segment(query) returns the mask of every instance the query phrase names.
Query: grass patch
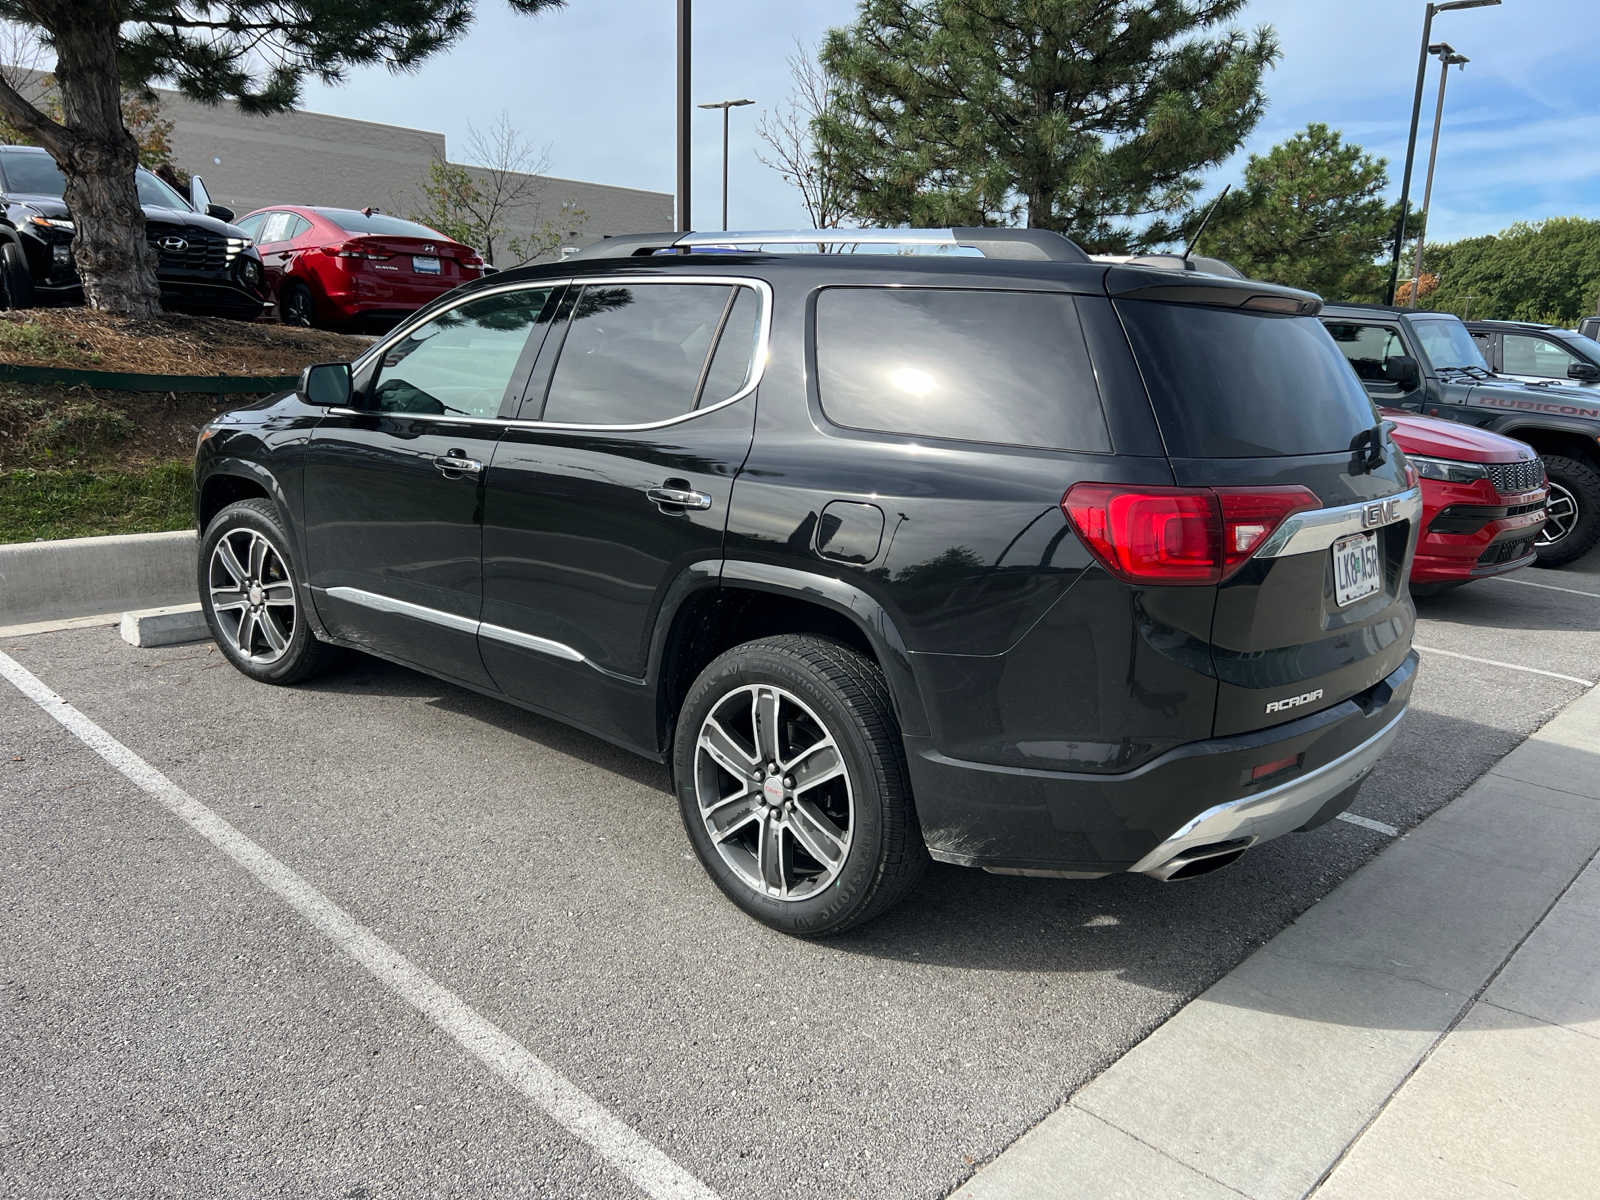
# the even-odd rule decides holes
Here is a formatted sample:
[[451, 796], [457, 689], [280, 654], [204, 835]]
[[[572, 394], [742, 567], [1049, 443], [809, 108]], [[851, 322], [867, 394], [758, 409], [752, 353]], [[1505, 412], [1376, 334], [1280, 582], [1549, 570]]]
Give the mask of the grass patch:
[[102, 360], [102, 354], [90, 345], [61, 327], [28, 319], [9, 319], [0, 322], [0, 361], [11, 362], [27, 361], [85, 368], [97, 368]]
[[193, 518], [192, 463], [179, 460], [155, 463], [127, 471], [19, 469], [0, 472], [0, 543], [103, 535], [167, 531], [191, 528]]

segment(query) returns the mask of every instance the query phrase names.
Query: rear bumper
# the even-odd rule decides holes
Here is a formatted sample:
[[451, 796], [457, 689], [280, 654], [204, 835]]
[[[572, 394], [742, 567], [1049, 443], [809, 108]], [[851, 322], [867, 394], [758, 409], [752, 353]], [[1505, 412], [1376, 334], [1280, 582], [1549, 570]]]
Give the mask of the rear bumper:
[[1165, 880], [1174, 878], [1187, 870], [1222, 857], [1234, 857], [1252, 845], [1330, 818], [1333, 814], [1324, 811], [1330, 802], [1347, 795], [1370, 771], [1395, 738], [1405, 711], [1404, 705], [1385, 726], [1352, 749], [1323, 766], [1266, 791], [1218, 804], [1191, 819], [1137, 862], [1129, 870]]
[[[1064, 773], [957, 761], [941, 755], [922, 739], [907, 739], [914, 794], [929, 853], [940, 861], [1004, 872], [1095, 877], [1129, 870], [1170, 879], [1208, 859], [1218, 866], [1255, 844], [1285, 832], [1319, 825], [1347, 807], [1357, 786], [1393, 740], [1409, 700], [1418, 662], [1413, 651], [1393, 673], [1361, 694], [1303, 718], [1254, 733], [1210, 739], [1178, 747], [1135, 770], [1119, 774]], [[1293, 758], [1295, 765], [1253, 781], [1253, 769]]]

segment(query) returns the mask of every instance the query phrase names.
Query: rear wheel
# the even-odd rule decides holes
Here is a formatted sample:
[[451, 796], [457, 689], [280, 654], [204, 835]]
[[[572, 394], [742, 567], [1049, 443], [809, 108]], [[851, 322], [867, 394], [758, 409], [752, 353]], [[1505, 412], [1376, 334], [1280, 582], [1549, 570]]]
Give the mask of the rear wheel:
[[306, 618], [289, 540], [271, 501], [253, 498], [229, 505], [216, 515], [205, 532], [198, 559], [198, 581], [202, 610], [215, 641], [233, 665], [252, 679], [273, 684], [292, 684], [310, 677], [325, 665], [331, 649], [316, 639]]
[[316, 322], [315, 301], [310, 289], [305, 285], [296, 281], [290, 281], [283, 288], [280, 299], [280, 318], [283, 324], [304, 327], [314, 327]]
[[1547, 567], [1564, 565], [1586, 555], [1600, 540], [1600, 471], [1586, 461], [1555, 455], [1547, 455], [1543, 458], [1549, 481], [1548, 518], [1536, 541], [1537, 565]]
[[722, 891], [748, 914], [780, 931], [806, 936], [831, 935], [877, 916], [905, 896], [928, 861], [913, 808], [900, 734], [882, 674], [870, 660], [840, 643], [812, 636], [786, 635], [746, 643], [723, 654], [705, 669], [689, 691], [678, 720], [674, 749], [674, 771], [683, 822], [700, 861]]
[[33, 302], [33, 286], [31, 274], [24, 251], [16, 242], [7, 241], [0, 244], [0, 289], [3, 293], [3, 306], [8, 309], [23, 309], [31, 307]]

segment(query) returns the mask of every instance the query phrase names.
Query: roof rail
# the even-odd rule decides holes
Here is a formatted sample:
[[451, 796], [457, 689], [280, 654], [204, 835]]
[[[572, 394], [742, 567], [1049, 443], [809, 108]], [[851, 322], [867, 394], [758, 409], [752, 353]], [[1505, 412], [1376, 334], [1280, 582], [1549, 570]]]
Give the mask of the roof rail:
[[829, 229], [635, 234], [615, 235], [582, 250], [568, 259], [620, 258], [668, 252], [691, 253], [698, 249], [708, 250], [813, 245], [949, 246], [975, 250], [987, 258], [1036, 261], [1089, 262], [1087, 254], [1064, 235], [1046, 230], [976, 227], [937, 229]]

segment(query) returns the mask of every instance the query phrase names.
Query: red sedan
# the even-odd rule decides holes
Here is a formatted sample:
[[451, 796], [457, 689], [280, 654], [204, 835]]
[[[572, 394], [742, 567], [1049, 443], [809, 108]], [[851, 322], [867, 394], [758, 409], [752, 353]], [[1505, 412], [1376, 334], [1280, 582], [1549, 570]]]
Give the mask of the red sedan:
[[256, 241], [271, 294], [277, 298], [281, 319], [289, 325], [328, 326], [370, 323], [390, 324], [457, 286], [483, 275], [483, 263], [474, 250], [423, 225], [369, 209], [358, 210], [299, 206], [276, 206], [255, 211], [236, 223]]
[[1423, 595], [1472, 580], [1515, 570], [1535, 562], [1534, 542], [1546, 519], [1547, 484], [1541, 459], [1522, 442], [1462, 424], [1386, 408], [1381, 414], [1396, 426], [1392, 438], [1420, 474], [1423, 503], [1422, 532], [1411, 576], [1413, 594]]

